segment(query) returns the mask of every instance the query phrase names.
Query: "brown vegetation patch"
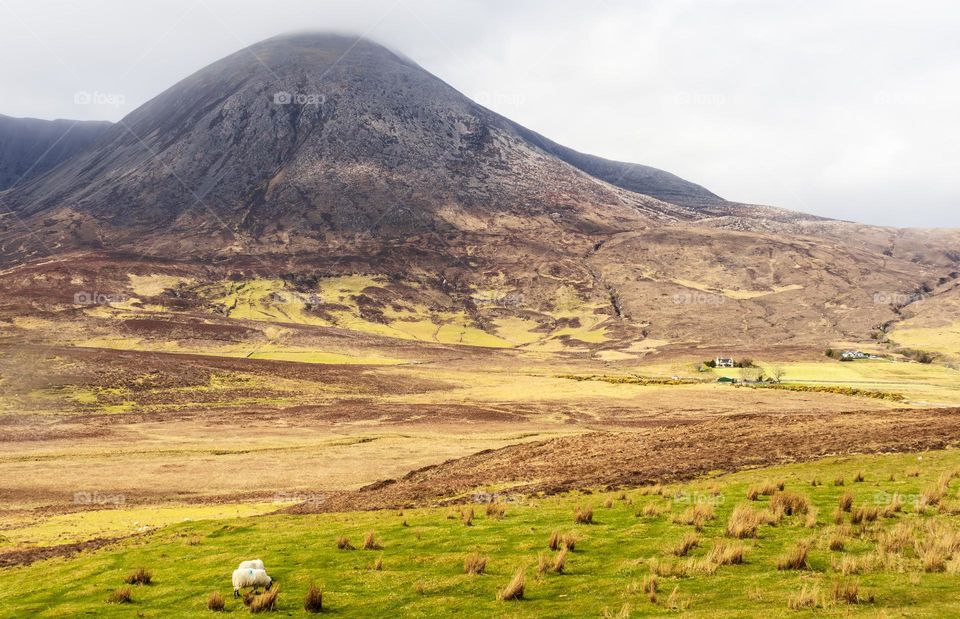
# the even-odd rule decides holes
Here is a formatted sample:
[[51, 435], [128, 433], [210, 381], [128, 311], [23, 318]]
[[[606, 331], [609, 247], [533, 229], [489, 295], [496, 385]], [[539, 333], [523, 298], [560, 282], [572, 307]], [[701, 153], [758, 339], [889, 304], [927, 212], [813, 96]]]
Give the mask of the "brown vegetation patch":
[[411, 472], [399, 480], [372, 485], [359, 491], [339, 493], [320, 505], [303, 505], [290, 509], [297, 512], [393, 507], [430, 503], [447, 496], [455, 496], [492, 483], [514, 483], [515, 491], [551, 493], [586, 487], [637, 486], [688, 479], [716, 469], [731, 471], [746, 467], [808, 460], [840, 453], [871, 453], [940, 449], [960, 443], [960, 409], [942, 409], [798, 415], [738, 415], [686, 425], [649, 428], [639, 432], [599, 432], [521, 444], [480, 453]]

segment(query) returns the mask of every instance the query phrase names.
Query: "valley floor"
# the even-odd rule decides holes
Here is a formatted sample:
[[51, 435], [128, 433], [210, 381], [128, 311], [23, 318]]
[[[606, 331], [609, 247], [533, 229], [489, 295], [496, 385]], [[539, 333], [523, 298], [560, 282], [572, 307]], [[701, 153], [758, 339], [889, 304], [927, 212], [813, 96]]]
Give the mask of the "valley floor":
[[[132, 279], [144, 302], [7, 310], [0, 321], [0, 616], [74, 616], [79, 615], [207, 616], [206, 597], [215, 590], [227, 597], [227, 610], [242, 609], [229, 595], [229, 572], [240, 559], [262, 557], [280, 584], [279, 610], [297, 614], [310, 581], [323, 585], [327, 607], [348, 616], [419, 615], [627, 616], [682, 610], [698, 616], [782, 615], [805, 587], [818, 611], [836, 614], [893, 609], [921, 616], [949, 606], [957, 548], [940, 548], [944, 566], [926, 570], [931, 539], [953, 535], [955, 482], [936, 480], [960, 466], [952, 450], [960, 439], [960, 379], [948, 364], [918, 364], [900, 356], [841, 363], [810, 347], [788, 345], [725, 348], [679, 342], [613, 340], [614, 326], [591, 307], [575, 305], [539, 321], [498, 318], [495, 338], [460, 315], [413, 304], [370, 318], [363, 300], [388, 284], [361, 276], [323, 283], [326, 296], [341, 295], [322, 318], [289, 301], [278, 302], [271, 282], [171, 290], [176, 280]], [[734, 506], [745, 501], [748, 486], [762, 479], [781, 480], [812, 503], [801, 516], [779, 516], [766, 495], [750, 503], [765, 515], [757, 537], [729, 538], [724, 532]], [[902, 495], [905, 508], [877, 521], [835, 523], [832, 509], [845, 489], [866, 509], [879, 493]], [[538, 573], [538, 562], [559, 560], [544, 544], [554, 529], [579, 538], [562, 573]], [[107, 604], [104, 599], [138, 566], [153, 572], [153, 584], [131, 588], [132, 604]], [[811, 543], [808, 568], [777, 571], [776, 556], [805, 539]], [[522, 567], [528, 585], [522, 602], [496, 602], [496, 592]], [[853, 605], [837, 600], [833, 588], [841, 579], [875, 595]], [[709, 557], [725, 544], [743, 544], [744, 564], [718, 565]], [[727, 354], [754, 361], [753, 368], [707, 368], [703, 361]], [[374, 551], [336, 549], [341, 535], [356, 547], [374, 529], [384, 548]], [[476, 552], [489, 559], [483, 576], [462, 575], [464, 556]], [[921, 511], [906, 506], [932, 485], [944, 491]], [[782, 375], [780, 384], [741, 383], [753, 372]], [[683, 513], [702, 504], [714, 512], [697, 527]], [[684, 536], [697, 534], [697, 543], [677, 558], [670, 551]], [[595, 525], [573, 523], [576, 508], [593, 508]], [[184, 310], [163, 305], [192, 299], [187, 293], [209, 297]], [[643, 594], [644, 580], [660, 572], [657, 595]], [[491, 495], [506, 506], [504, 519], [485, 507]], [[895, 533], [911, 537], [895, 550], [883, 545]], [[846, 551], [829, 550], [829, 539], [843, 536]], [[860, 468], [868, 479], [853, 483]]]

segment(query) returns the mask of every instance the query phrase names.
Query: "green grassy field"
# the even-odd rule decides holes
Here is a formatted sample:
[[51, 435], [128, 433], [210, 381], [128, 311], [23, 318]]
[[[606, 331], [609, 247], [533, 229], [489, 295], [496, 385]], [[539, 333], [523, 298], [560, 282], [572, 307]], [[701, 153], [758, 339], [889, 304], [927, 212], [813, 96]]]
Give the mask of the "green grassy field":
[[[227, 598], [227, 613], [249, 612], [231, 596], [230, 572], [241, 559], [261, 558], [280, 587], [277, 611], [303, 617], [303, 597], [312, 580], [322, 587], [327, 611], [340, 616], [537, 616], [648, 616], [683, 610], [684, 616], [725, 616], [888, 615], [941, 617], [960, 614], [960, 504], [956, 497], [960, 483], [951, 476], [960, 469], [960, 452], [947, 452], [838, 458], [706, 478], [685, 485], [535, 498], [507, 503], [504, 518], [488, 516], [483, 505], [341, 514], [281, 515], [180, 523], [91, 553], [0, 570], [0, 617], [86, 616], [207, 617], [206, 598], [216, 590]], [[806, 514], [772, 516], [771, 495], [747, 499], [749, 489], [781, 482], [786, 491], [810, 498]], [[732, 511], [743, 503], [768, 516], [753, 538], [734, 539], [725, 532]], [[548, 540], [553, 530], [576, 536], [575, 550], [567, 554], [563, 573], [538, 573], [538, 555], [553, 563], [559, 551], [549, 550]], [[152, 571], [153, 584], [132, 587], [132, 604], [107, 604], [106, 597], [138, 566]], [[520, 567], [526, 570], [526, 589], [522, 601], [496, 601], [497, 593]], [[717, 544], [743, 545], [744, 563], [719, 566], [709, 558]], [[805, 569], [778, 569], [779, 558], [800, 543], [810, 544]], [[338, 550], [337, 539], [343, 535], [359, 548], [365, 532], [374, 530], [383, 548], [375, 550]], [[489, 558], [485, 575], [464, 575], [464, 558], [475, 551]], [[856, 585], [859, 603], [835, 599], [834, 585]], [[851, 512], [840, 512], [841, 525], [834, 522], [839, 497], [848, 491], [854, 497]], [[683, 517], [698, 504], [706, 515], [700, 531]], [[593, 508], [594, 524], [575, 524], [574, 512], [578, 507]], [[803, 588], [811, 594], [815, 609], [791, 610]], [[684, 557], [673, 553], [686, 534], [698, 542]], [[656, 601], [642, 589], [652, 572], [658, 572]], [[902, 510], [887, 509], [894, 494], [902, 496]], [[463, 517], [472, 509], [476, 513], [469, 527]], [[830, 550], [830, 542], [842, 541], [843, 550]], [[917, 499], [931, 503], [918, 514]]]

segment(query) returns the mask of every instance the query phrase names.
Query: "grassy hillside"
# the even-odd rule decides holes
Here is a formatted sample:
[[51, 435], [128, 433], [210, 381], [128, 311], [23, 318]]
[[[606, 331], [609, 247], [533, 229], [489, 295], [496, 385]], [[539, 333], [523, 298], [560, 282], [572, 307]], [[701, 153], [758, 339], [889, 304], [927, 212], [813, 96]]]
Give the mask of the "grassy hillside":
[[[0, 616], [160, 616], [209, 617], [205, 600], [215, 590], [227, 597], [227, 612], [247, 612], [241, 601], [231, 598], [230, 572], [241, 559], [262, 558], [280, 587], [277, 611], [303, 617], [303, 598], [312, 580], [323, 588], [325, 608], [344, 616], [422, 615], [499, 616], [644, 616], [682, 610], [690, 616], [802, 616], [812, 611], [789, 608], [807, 604], [819, 614], [873, 616], [884, 610], [934, 618], [960, 613], [960, 548], [959, 453], [950, 452], [838, 458], [714, 477], [682, 485], [506, 501], [502, 519], [479, 505], [342, 514], [276, 515], [215, 521], [185, 522], [96, 551], [0, 571]], [[132, 604], [107, 603], [106, 599], [139, 566], [152, 572], [152, 585], [131, 587]], [[732, 512], [750, 507], [763, 523], [740, 539], [728, 532]], [[525, 571], [526, 585], [522, 601], [496, 601], [497, 593], [520, 568]], [[566, 554], [562, 574], [552, 570], [562, 549], [550, 550], [548, 543], [553, 531], [575, 536], [575, 548]], [[464, 575], [464, 559], [474, 552], [488, 559], [484, 575]], [[743, 564], [717, 565], [718, 546], [743, 551]], [[805, 564], [794, 570], [783, 564], [801, 543], [809, 548]], [[380, 549], [360, 550], [365, 533], [375, 530]], [[575, 523], [576, 509], [593, 510], [593, 524]], [[800, 513], [787, 516], [777, 505], [789, 504], [792, 496]], [[338, 538], [345, 537], [357, 550], [338, 550]], [[837, 511], [846, 493], [852, 497], [850, 511]], [[539, 574], [540, 555], [550, 569]], [[648, 593], [655, 574], [657, 594]]]

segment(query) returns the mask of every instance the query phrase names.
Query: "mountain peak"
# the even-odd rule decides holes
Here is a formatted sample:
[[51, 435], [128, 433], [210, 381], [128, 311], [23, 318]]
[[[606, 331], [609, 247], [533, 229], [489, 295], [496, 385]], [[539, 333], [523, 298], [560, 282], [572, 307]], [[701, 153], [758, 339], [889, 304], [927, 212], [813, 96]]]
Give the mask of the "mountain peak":
[[158, 246], [185, 252], [321, 251], [348, 236], [374, 231], [379, 240], [408, 235], [413, 225], [433, 231], [503, 233], [506, 222], [523, 221], [552, 228], [595, 233], [699, 216], [690, 207], [723, 201], [703, 188], [656, 169], [613, 162], [583, 154], [561, 146], [481, 106], [408, 59], [366, 39], [341, 33], [288, 33], [258, 43], [207, 66], [140, 107], [110, 129], [96, 147], [63, 164], [41, 182], [14, 192], [6, 201], [25, 214], [43, 218], [51, 246], [139, 244], [146, 238], [158, 237]]

